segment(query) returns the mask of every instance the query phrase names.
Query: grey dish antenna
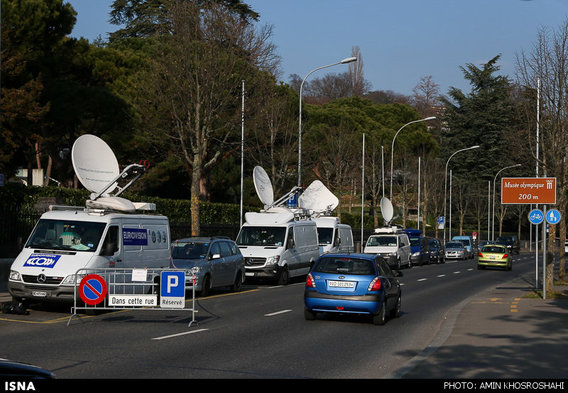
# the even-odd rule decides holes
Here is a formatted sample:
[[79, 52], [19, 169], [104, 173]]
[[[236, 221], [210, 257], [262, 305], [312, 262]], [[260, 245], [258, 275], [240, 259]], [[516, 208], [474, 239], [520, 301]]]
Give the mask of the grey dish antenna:
[[[116, 158], [111, 148], [101, 138], [88, 134], [78, 137], [73, 145], [71, 157], [74, 170], [79, 180], [84, 187], [91, 192], [90, 199], [86, 202], [88, 208], [107, 209], [124, 211], [147, 210], [155, 210], [155, 205], [141, 202], [134, 203], [126, 199], [117, 197], [145, 172], [148, 166], [140, 164], [132, 164], [128, 166], [121, 172]], [[135, 176], [127, 184], [121, 187], [118, 181], [125, 179], [131, 175]], [[110, 193], [117, 190], [114, 194]]]
[[272, 184], [268, 175], [264, 169], [259, 166], [255, 166], [253, 170], [253, 182], [258, 196], [261, 202], [267, 207], [273, 206], [274, 201], [274, 194]]
[[319, 180], [315, 180], [310, 184], [298, 198], [298, 203], [299, 207], [310, 210], [317, 213], [331, 212], [338, 206], [339, 202], [338, 198]]
[[388, 198], [383, 197], [380, 201], [380, 206], [382, 215], [386, 224], [390, 223], [393, 217], [393, 213], [394, 211], [393, 206], [391, 202]]

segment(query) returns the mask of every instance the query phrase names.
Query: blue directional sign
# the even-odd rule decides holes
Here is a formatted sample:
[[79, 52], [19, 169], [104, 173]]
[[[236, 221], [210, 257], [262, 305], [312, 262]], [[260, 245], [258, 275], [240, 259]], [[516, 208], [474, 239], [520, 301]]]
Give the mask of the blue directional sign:
[[437, 219], [438, 229], [443, 229], [445, 226], [445, 217], [441, 216], [440, 215]]
[[546, 212], [546, 221], [550, 224], [556, 224], [560, 221], [561, 217], [561, 213], [557, 210], [555, 209], [551, 209]]
[[536, 225], [542, 223], [544, 219], [544, 215], [542, 211], [539, 209], [534, 209], [530, 211], [528, 216], [529, 220], [531, 223]]

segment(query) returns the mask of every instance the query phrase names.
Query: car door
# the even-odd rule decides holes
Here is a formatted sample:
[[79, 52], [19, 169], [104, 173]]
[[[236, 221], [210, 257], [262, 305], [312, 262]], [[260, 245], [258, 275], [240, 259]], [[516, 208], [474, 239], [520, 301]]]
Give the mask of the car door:
[[224, 269], [223, 264], [223, 259], [221, 253], [220, 242], [214, 242], [210, 248], [208, 259], [209, 268], [211, 275], [211, 287], [217, 287], [225, 285], [223, 279]]
[[385, 295], [387, 299], [388, 304], [388, 308], [392, 308], [397, 299], [398, 294], [400, 285], [392, 270], [388, 264], [383, 258], [378, 258], [377, 264], [380, 273], [385, 279]]

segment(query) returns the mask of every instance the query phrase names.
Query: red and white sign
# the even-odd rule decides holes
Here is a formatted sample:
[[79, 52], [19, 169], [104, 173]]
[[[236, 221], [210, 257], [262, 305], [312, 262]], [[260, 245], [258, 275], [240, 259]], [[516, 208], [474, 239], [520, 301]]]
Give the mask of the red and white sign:
[[556, 178], [545, 177], [533, 178], [501, 178], [501, 204], [556, 204]]

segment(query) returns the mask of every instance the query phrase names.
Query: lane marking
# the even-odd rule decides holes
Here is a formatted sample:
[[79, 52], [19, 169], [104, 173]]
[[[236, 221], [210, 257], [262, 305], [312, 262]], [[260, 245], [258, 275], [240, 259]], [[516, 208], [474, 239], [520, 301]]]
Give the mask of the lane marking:
[[428, 279], [426, 278], [422, 278], [417, 280], [418, 282], [422, 281], [426, 281]]
[[443, 274], [441, 274], [437, 276], [439, 278], [444, 277], [447, 275]]
[[266, 314], [263, 316], [269, 317], [285, 313], [291, 312], [293, 310], [288, 309], [287, 310], [283, 310], [267, 314]]
[[190, 331], [174, 334], [166, 336], [152, 338], [152, 340], [161, 340], [176, 337], [184, 335], [197, 333], [200, 332], [206, 331], [209, 329], [198, 329], [196, 330]]

